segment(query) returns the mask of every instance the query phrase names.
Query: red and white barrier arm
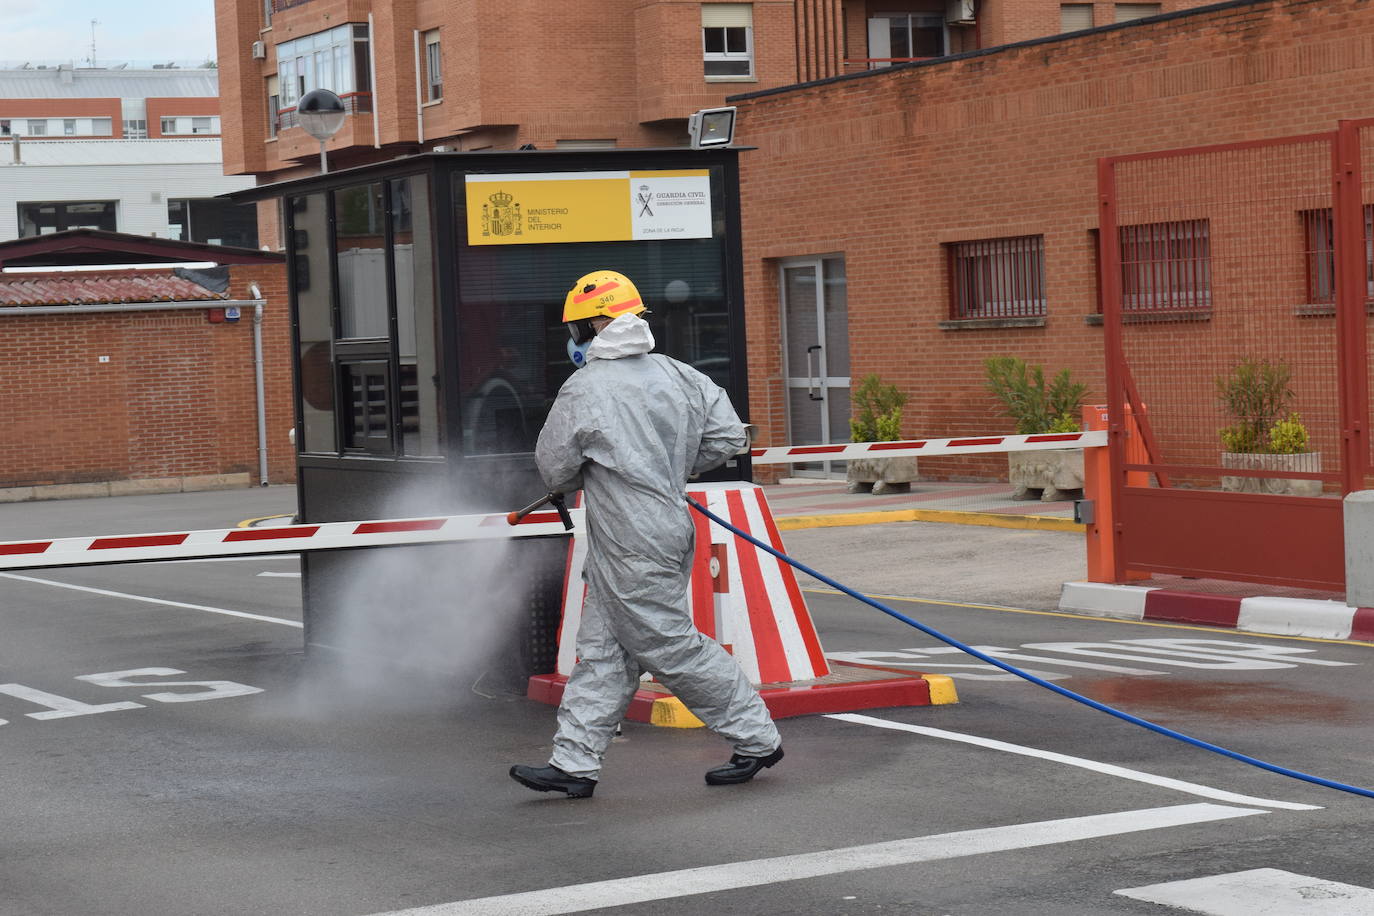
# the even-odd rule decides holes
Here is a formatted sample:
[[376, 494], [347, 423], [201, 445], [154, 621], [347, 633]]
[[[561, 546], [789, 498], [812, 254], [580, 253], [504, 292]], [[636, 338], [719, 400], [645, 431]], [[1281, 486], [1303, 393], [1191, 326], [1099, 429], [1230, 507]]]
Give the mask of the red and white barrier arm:
[[566, 532], [556, 511], [533, 512], [513, 527], [508, 523], [506, 513], [371, 521], [330, 522], [317, 524], [40, 540], [0, 543], [0, 569], [25, 569], [301, 552], [319, 550], [582, 534], [584, 510], [570, 509], [575, 528]]
[[783, 464], [822, 460], [841, 460], [886, 457], [918, 457], [1001, 452], [1027, 450], [1106, 447], [1107, 431], [1100, 430], [1084, 432], [972, 437], [859, 443], [845, 443], [757, 448], [750, 451], [752, 464]]

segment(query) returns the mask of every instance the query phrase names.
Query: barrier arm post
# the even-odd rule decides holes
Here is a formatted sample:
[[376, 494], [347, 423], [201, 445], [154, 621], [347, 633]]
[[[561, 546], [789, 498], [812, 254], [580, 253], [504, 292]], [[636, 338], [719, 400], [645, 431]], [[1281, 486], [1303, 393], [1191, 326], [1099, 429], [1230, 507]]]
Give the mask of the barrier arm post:
[[[1117, 542], [1115, 536], [1115, 507], [1113, 503], [1113, 490], [1110, 484], [1110, 456], [1108, 447], [1084, 449], [1084, 496], [1093, 506], [1092, 520], [1085, 525], [1086, 535], [1087, 579], [1092, 582], [1110, 583], [1115, 581]], [[1082, 410], [1083, 429], [1096, 430], [1108, 428], [1108, 411], [1105, 405], [1083, 405]]]
[[[1116, 536], [1119, 509], [1114, 500], [1114, 488], [1110, 485], [1111, 463], [1110, 449], [1106, 447], [1084, 448], [1084, 497], [1093, 504], [1093, 520], [1085, 525], [1088, 581], [1110, 583], [1117, 582], [1116, 570], [1125, 566], [1124, 556], [1119, 567], [1117, 554], [1122, 549], [1120, 539]], [[1127, 439], [1125, 451], [1128, 459], [1133, 462], [1148, 461], [1141, 434], [1132, 409], [1127, 404], [1125, 425]], [[1109, 428], [1107, 405], [1082, 406], [1083, 429], [1088, 430], [1105, 430]], [[1127, 471], [1125, 477], [1127, 486], [1149, 486], [1149, 473], [1144, 471]], [[1126, 570], [1125, 581], [1149, 578], [1149, 573]]]

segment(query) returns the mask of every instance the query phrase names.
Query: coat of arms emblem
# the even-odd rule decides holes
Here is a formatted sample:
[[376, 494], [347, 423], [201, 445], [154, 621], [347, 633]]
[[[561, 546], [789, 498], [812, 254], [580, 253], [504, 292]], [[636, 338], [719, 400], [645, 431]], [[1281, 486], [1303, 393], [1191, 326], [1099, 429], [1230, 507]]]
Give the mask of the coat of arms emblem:
[[509, 192], [499, 191], [489, 196], [489, 202], [482, 205], [482, 236], [506, 237], [523, 235], [523, 220], [520, 205]]

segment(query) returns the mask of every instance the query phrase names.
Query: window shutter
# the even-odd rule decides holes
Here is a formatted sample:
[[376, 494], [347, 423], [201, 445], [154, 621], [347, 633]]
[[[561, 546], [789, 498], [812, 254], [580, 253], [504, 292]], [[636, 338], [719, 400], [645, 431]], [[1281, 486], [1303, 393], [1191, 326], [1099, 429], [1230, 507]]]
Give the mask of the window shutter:
[[1061, 32], [1072, 32], [1092, 28], [1094, 24], [1093, 19], [1093, 5], [1088, 3], [1067, 3], [1061, 5]]
[[1161, 3], [1118, 3], [1115, 7], [1115, 20], [1118, 24], [1160, 14], [1162, 10]]
[[752, 27], [752, 3], [707, 3], [702, 5], [702, 27]]

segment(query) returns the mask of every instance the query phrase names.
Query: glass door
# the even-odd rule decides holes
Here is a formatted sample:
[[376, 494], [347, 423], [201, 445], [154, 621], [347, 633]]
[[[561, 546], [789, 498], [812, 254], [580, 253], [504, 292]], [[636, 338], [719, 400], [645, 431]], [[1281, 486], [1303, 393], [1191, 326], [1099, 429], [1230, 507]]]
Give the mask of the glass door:
[[[849, 343], [847, 325], [847, 287], [843, 256], [788, 260], [779, 264], [784, 348], [784, 374], [787, 397], [788, 445], [803, 445], [849, 441], [850, 393]], [[796, 476], [831, 477], [843, 475], [843, 464], [826, 461], [792, 465], [792, 474]]]

